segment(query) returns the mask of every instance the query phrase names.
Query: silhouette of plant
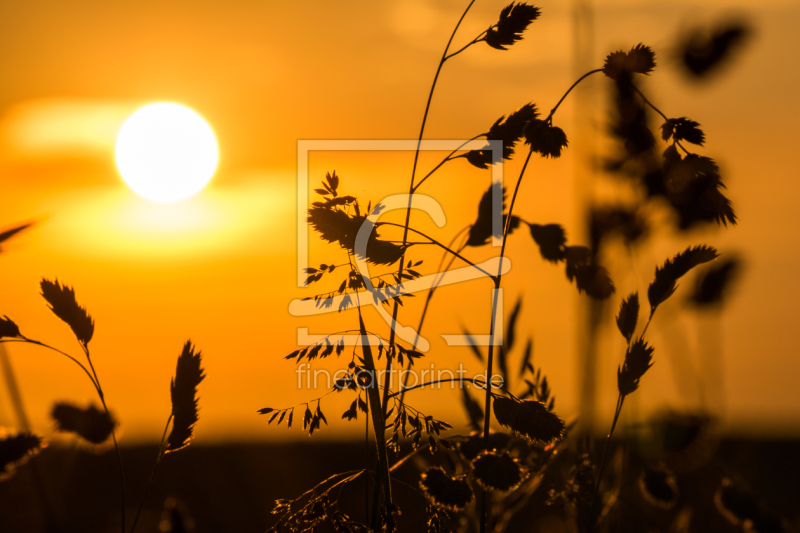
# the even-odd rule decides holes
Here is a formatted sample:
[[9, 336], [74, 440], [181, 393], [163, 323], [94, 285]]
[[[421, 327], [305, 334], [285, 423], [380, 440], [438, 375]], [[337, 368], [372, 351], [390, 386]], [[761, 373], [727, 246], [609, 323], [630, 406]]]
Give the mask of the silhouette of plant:
[[[91, 404], [86, 407], [77, 406], [67, 402], [56, 402], [51, 412], [57, 431], [73, 433], [99, 450], [111, 439], [116, 453], [120, 479], [121, 532], [126, 533], [125, 506], [126, 497], [124, 469], [115, 430], [118, 424], [108, 408], [105, 395], [91, 357], [89, 344], [94, 335], [95, 324], [87, 309], [78, 304], [74, 289], [56, 280], [42, 279], [40, 283], [42, 294], [52, 312], [70, 327], [83, 352], [88, 368], [77, 358], [66, 352], [40, 341], [29, 338], [22, 334], [18, 325], [6, 316], [0, 319], [0, 343], [16, 342], [39, 346], [64, 356], [79, 366], [92, 384], [101, 402], [102, 410]], [[197, 387], [205, 377], [201, 364], [201, 354], [187, 341], [178, 359], [176, 373], [170, 386], [172, 410], [167, 422], [154, 466], [144, 496], [130, 528], [134, 531], [157, 467], [163, 455], [186, 447], [192, 441], [194, 425], [198, 422]], [[16, 465], [21, 464], [41, 449], [43, 438], [29, 433], [21, 434], [0, 439], [0, 479], [7, 477]], [[171, 424], [172, 430], [167, 436]]]
[[[444, 251], [438, 272], [459, 260], [475, 268], [494, 283], [490, 339], [497, 337], [495, 316], [500, 313], [498, 297], [509, 235], [525, 224], [544, 261], [564, 265], [567, 278], [582, 293], [597, 301], [607, 300], [617, 291], [607, 269], [598, 262], [598, 251], [605, 236], [620, 231], [630, 243], [648, 233], [640, 208], [649, 201], [666, 201], [676, 215], [676, 226], [684, 230], [702, 223], [736, 224], [736, 218], [714, 160], [688, 151], [684, 143], [702, 146], [706, 138], [698, 123], [686, 117], [670, 118], [655, 107], [638, 87], [637, 78], [652, 73], [657, 65], [654, 51], [643, 43], [608, 55], [603, 66], [581, 76], [544, 117], [533, 102], [497, 119], [484, 133], [471, 137], [501, 142], [502, 154], [495, 155], [490, 146], [452, 152], [421, 179], [417, 178], [419, 154], [434, 91], [445, 63], [481, 41], [500, 51], [511, 47], [540, 15], [540, 9], [526, 3], [511, 3], [501, 11], [499, 20], [460, 49], [450, 53], [451, 42], [472, 5], [471, 1], [457, 24], [438, 64], [425, 109], [410, 179], [408, 207], [403, 225], [376, 221], [383, 205], [363, 209], [355, 196], [339, 196], [340, 176], [330, 171], [316, 192], [323, 197], [308, 209], [308, 222], [322, 240], [342, 247], [348, 260], [306, 269], [308, 286], [341, 271], [338, 290], [313, 296], [317, 307], [343, 310], [356, 306], [358, 329], [333, 333], [318, 342], [289, 354], [286, 359], [307, 362], [345, 353], [345, 335], [356, 331], [360, 341], [351, 351], [345, 375], [324, 395], [294, 407], [259, 409], [259, 413], [291, 426], [295, 407], [305, 406], [302, 427], [311, 434], [328, 422], [321, 409], [322, 398], [334, 392], [348, 391], [356, 396], [341, 418], [355, 420], [359, 411], [371, 417], [377, 450], [373, 503], [364, 524], [341, 513], [336, 502], [345, 485], [374, 471], [370, 468], [334, 475], [295, 500], [279, 500], [274, 511], [280, 518], [271, 531], [306, 531], [328, 521], [339, 531], [395, 531], [398, 511], [392, 496], [393, 472], [422, 448], [447, 455], [444, 464], [432, 464], [421, 474], [420, 487], [428, 503], [428, 531], [450, 531], [448, 513], [466, 513], [478, 531], [501, 531], [541, 482], [542, 474], [561, 448], [569, 428], [553, 411], [554, 402], [545, 377], [531, 364], [532, 340], [527, 343], [516, 379], [528, 386], [520, 397], [510, 392], [507, 357], [514, 345], [521, 299], [511, 313], [503, 345], [489, 344], [486, 356], [473, 342], [471, 349], [485, 367], [484, 378], [459, 378], [464, 408], [475, 434], [469, 437], [441, 435], [452, 427], [406, 402], [407, 392], [447, 380], [439, 380], [390, 391], [390, 376], [394, 365], [411, 367], [423, 355], [417, 346], [430, 302], [444, 275], [436, 274], [423, 308], [414, 345], [401, 346], [392, 327], [387, 340], [367, 329], [359, 306], [365, 298], [391, 307], [393, 322], [408, 296], [403, 283], [420, 278], [419, 261], [410, 258], [416, 246], [435, 245]], [[566, 132], [554, 123], [557, 110], [572, 90], [586, 78], [600, 72], [612, 82], [616, 115], [613, 132], [624, 152], [607, 166], [634, 178], [645, 194], [634, 208], [598, 207], [592, 211], [591, 246], [570, 245], [562, 225], [527, 222], [514, 213], [520, 187], [533, 153], [545, 158], [559, 158], [569, 144]], [[639, 388], [641, 380], [653, 364], [654, 349], [644, 337], [657, 308], [675, 292], [678, 280], [698, 265], [717, 259], [716, 249], [702, 244], [685, 250], [658, 267], [648, 291], [649, 317], [637, 336], [640, 310], [638, 292], [624, 299], [615, 322], [627, 343], [624, 363], [618, 369], [619, 398], [603, 456], [596, 474], [590, 455], [581, 455], [568, 486], [559, 494], [577, 507], [580, 527], [585, 531], [595, 530], [598, 520], [596, 505], [609, 446], [625, 398]], [[411, 222], [411, 196], [445, 164], [462, 158], [478, 169], [488, 169], [495, 161], [514, 158], [521, 142], [528, 150], [509, 202], [503, 185], [494, 182], [481, 197], [475, 222], [456, 234], [448, 246], [414, 228]], [[641, 487], [662, 505], [673, 501], [677, 490], [669, 473], [644, 472]], [[498, 272], [487, 272], [464, 256], [466, 249], [487, 245], [493, 238], [501, 240]], [[721, 271], [696, 290], [695, 302], [716, 299], [728, 271]], [[647, 121], [650, 109], [662, 117], [660, 140], [669, 144], [661, 157], [656, 154], [658, 142]], [[375, 230], [384, 225], [403, 228], [402, 241], [385, 241]], [[395, 266], [395, 271], [371, 277], [361, 270], [362, 261], [377, 266]], [[503, 208], [502, 228], [492, 227], [493, 205]], [[376, 362], [385, 356], [385, 382], [377, 382]], [[366, 227], [370, 232], [365, 248], [359, 248], [357, 235]], [[483, 390], [483, 406], [471, 396], [469, 385]], [[404, 439], [411, 439], [411, 453], [398, 458]], [[508, 434], [491, 431], [492, 414]], [[500, 386], [493, 381], [495, 371], [504, 379]], [[475, 500], [475, 513], [468, 511]]]

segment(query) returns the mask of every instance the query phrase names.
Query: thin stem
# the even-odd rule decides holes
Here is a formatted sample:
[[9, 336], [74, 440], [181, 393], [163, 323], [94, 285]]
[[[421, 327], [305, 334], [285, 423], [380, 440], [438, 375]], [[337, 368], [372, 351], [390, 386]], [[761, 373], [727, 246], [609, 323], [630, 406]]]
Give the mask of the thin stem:
[[[379, 474], [377, 478], [383, 486], [383, 496], [388, 505], [392, 503], [390, 476], [388, 468], [388, 456], [384, 436], [384, 412], [382, 408], [379, 386], [377, 379], [376, 367], [368, 337], [364, 323], [360, 304], [358, 308], [359, 322], [359, 328], [361, 332], [361, 345], [364, 365], [371, 377], [371, 382], [367, 390], [368, 404], [372, 414], [373, 428], [375, 435], [377, 451]], [[376, 509], [379, 505], [380, 492], [377, 498], [373, 498], [373, 505], [372, 520], [376, 521]]]
[[[429, 239], [430, 243], [438, 246], [449, 253], [460, 259], [464, 262], [473, 267], [494, 280], [496, 280], [496, 277], [462, 256], [457, 252], [445, 245], [420, 231], [413, 228], [408, 228], [406, 229], [414, 232], [427, 239]], [[399, 224], [388, 222], [379, 222], [374, 225], [377, 227], [383, 225], [394, 226], [403, 228], [403, 226]], [[500, 267], [502, 269], [502, 263]]]
[[608, 435], [599, 470], [591, 507], [589, 518], [591, 520], [590, 531], [593, 531], [595, 527], [595, 510], [599, 492], [600, 485], [607, 456], [614, 430], [617, 424], [624, 401], [624, 395], [620, 394], [618, 398], [617, 404], [614, 417], [610, 431]]
[[19, 339], [8, 339], [0, 340], [0, 343], [25, 343], [37, 345], [48, 349], [65, 356], [71, 360], [83, 370], [92, 383], [93, 387], [98, 391], [98, 386], [89, 370], [79, 361], [75, 358], [67, 353], [39, 341], [23, 337]]
[[[294, 500], [295, 502], [300, 499], [312, 493], [313, 493], [318, 497], [309, 499], [309, 501], [294, 513], [284, 515], [274, 527], [277, 527], [303, 512], [308, 506], [322, 496], [326, 495], [335, 488], [346, 483], [356, 479], [367, 471], [365, 470], [359, 470], [335, 474], [304, 493]], [[340, 480], [323, 491], [320, 495], [316, 495], [315, 491], [319, 487], [327, 483], [340, 476], [349, 476]]]
[[[448, 57], [448, 52], [459, 27], [476, 0], [471, 0], [458, 21], [446, 45], [436, 71], [428, 96], [422, 121], [413, 163], [409, 189], [409, 198], [404, 225], [403, 242], [407, 240], [410, 223], [412, 196], [415, 191], [415, 180], [421, 145], [433, 96], [441, 70]], [[391, 377], [392, 357], [387, 356], [383, 404], [380, 408], [384, 417], [388, 406], [388, 393]], [[378, 520], [378, 497], [373, 499], [373, 510], [371, 524], [376, 527]], [[392, 314], [392, 324], [396, 323], [399, 310], [399, 302], [395, 299]], [[401, 257], [398, 272], [398, 278], [402, 279], [405, 256], [405, 252]], [[376, 427], [375, 437], [377, 441], [383, 441], [385, 432], [380, 430]], [[378, 463], [383, 461], [387, 463], [386, 467], [388, 477], [388, 457], [385, 452], [378, 457]], [[383, 476], [377, 476], [375, 486], [375, 495], [379, 497], [379, 487]], [[392, 326], [390, 334], [390, 347], [394, 342], [395, 330]], [[383, 471], [383, 467], [378, 464], [375, 469]], [[391, 494], [390, 487], [386, 487], [387, 494]]]
[[[432, 298], [444, 277], [446, 272], [449, 270], [456, 258], [455, 256], [450, 256], [446, 253], [444, 253], [437, 268], [437, 272], [440, 272], [427, 294], [423, 309], [416, 331], [415, 345], [421, 335], [422, 330]], [[402, 406], [404, 401], [405, 389], [411, 374], [410, 372], [405, 372], [399, 401]], [[448, 246], [452, 246], [458, 237], [468, 231], [471, 226], [467, 226], [459, 231], [451, 241]], [[447, 256], [451, 259], [448, 264], [444, 269], [442, 267]], [[466, 245], [462, 243], [457, 252], [461, 252]], [[409, 371], [413, 364], [413, 360], [409, 360], [408, 366]]]
[[164, 454], [165, 442], [169, 425], [173, 418], [171, 413], [168, 419], [160, 442], [159, 449], [156, 461], [153, 467], [145, 489], [145, 491], [135, 516], [130, 533], [134, 533], [137, 522], [146, 500], [148, 493], [153, 481], [159, 463]]
[[575, 87], [579, 84], [586, 78], [593, 74], [604, 71], [601, 69], [596, 69], [586, 73], [577, 80], [572, 85], [561, 98], [556, 105], [550, 112], [546, 120], [547, 121], [551, 120], [553, 116], [561, 104]]
[[410, 489], [422, 498], [427, 501], [427, 496], [421, 491], [417, 488], [412, 485], [401, 480], [396, 478], [391, 479], [393, 482], [401, 485], [406, 487]]
[[640, 336], [640, 337], [644, 337], [645, 334], [651, 322], [655, 312], [655, 309], [652, 309], [647, 322]]
[[[530, 149], [519, 175], [509, 207], [506, 226], [504, 230], [500, 256], [500, 266], [495, 281], [495, 288], [492, 306], [490, 333], [491, 342], [488, 349], [486, 378], [490, 384], [492, 379], [495, 330], [499, 293], [502, 277], [502, 261], [504, 257], [513, 211], [521, 183], [533, 152]], [[486, 386], [486, 391], [484, 411], [484, 449], [489, 450], [489, 435], [491, 419], [491, 387]], [[488, 519], [487, 498], [487, 490], [482, 490], [480, 532], [485, 533]]]
[[644, 102], [646, 104], [659, 114], [665, 121], [669, 120], [668, 117], [649, 101], [645, 96], [635, 84], [631, 83], [632, 88], [638, 93]]
[[[513, 207], [514, 207], [525, 171], [533, 153], [531, 149], [527, 156], [516, 184], [515, 189], [510, 204], [505, 227], [504, 230], [500, 257], [503, 258], [512, 218]], [[500, 277], [501, 273], [498, 273], [498, 277]]]
[[[121, 455], [114, 428], [112, 427], [111, 435], [116, 453], [120, 475], [121, 489], [121, 526], [122, 533], [126, 533], [125, 514], [125, 505], [126, 495], [124, 470]], [[85, 343], [81, 342], [80, 343], [88, 361], [92, 372], [94, 376], [94, 380], [97, 386], [97, 391], [105, 412], [109, 419], [111, 418], [99, 380], [99, 378], [93, 365], [88, 347]]]
[[[491, 384], [493, 368], [494, 338], [496, 333], [495, 329], [500, 285], [501, 275], [499, 272], [495, 282], [495, 289], [493, 297], [491, 318], [490, 335], [491, 341], [488, 348], [487, 365], [487, 369], [486, 373], [487, 381]], [[491, 399], [492, 401], [491, 387], [487, 385], [486, 389], [484, 411], [484, 431], [483, 438], [484, 450], [490, 450], [489, 439], [489, 435], [491, 419]], [[488, 519], [488, 510], [487, 503], [488, 491], [482, 488], [481, 495], [481, 518], [480, 529], [481, 533], [485, 533]]]
[[459, 147], [454, 150], [435, 167], [421, 180], [412, 188], [412, 192], [416, 192], [429, 177], [431, 176], [441, 167], [447, 162], [462, 156], [454, 156], [455, 153], [462, 149], [465, 145], [474, 140], [487, 134], [483, 133], [478, 135], [477, 135], [461, 144]]
[[485, 36], [487, 32], [486, 30], [480, 34], [474, 39], [466, 45], [457, 51], [450, 54], [445, 57], [444, 60], [447, 60], [459, 54], [471, 46], [477, 43], [485, 40]]
[[[413, 390], [444, 383], [459, 382], [459, 383], [468, 382], [473, 384], [480, 388], [486, 388], [486, 381], [476, 378], [444, 378], [415, 385], [389, 394], [389, 398], [393, 398], [397, 396]], [[511, 397], [517, 399], [509, 390], [499, 385], [495, 385], [490, 383], [492, 388], [499, 389], [506, 393]]]

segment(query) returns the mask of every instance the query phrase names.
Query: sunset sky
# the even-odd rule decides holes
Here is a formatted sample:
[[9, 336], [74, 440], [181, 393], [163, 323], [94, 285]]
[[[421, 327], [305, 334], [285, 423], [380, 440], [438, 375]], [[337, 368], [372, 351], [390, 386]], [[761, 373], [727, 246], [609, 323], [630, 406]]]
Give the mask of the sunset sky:
[[[286, 407], [318, 397], [322, 392], [298, 389], [294, 365], [282, 358], [296, 348], [298, 327], [315, 334], [357, 327], [356, 312], [308, 317], [290, 316], [289, 303], [318, 291], [297, 287], [297, 141], [338, 139], [416, 139], [435, 66], [466, 1], [123, 2], [0, 2], [0, 232], [20, 222], [36, 221], [35, 226], [3, 245], [0, 261], [0, 314], [13, 318], [25, 335], [76, 354], [80, 351], [67, 326], [49, 312], [37, 286], [42, 276], [70, 284], [97, 323], [91, 353], [112, 411], [122, 423], [122, 443], [158, 438], [170, 411], [169, 385], [182, 344], [190, 338], [203, 353], [207, 377], [202, 384], [197, 438], [202, 441], [305, 438], [301, 429], [267, 427], [257, 408]], [[797, 122], [800, 118], [800, 5], [794, 0], [692, 2], [596, 1], [593, 69], [601, 67], [606, 53], [642, 42], [656, 50], [658, 67], [642, 88], [665, 114], [700, 121], [709, 141], [699, 152], [718, 160], [741, 223], [737, 227], [678, 236], [658, 231], [654, 243], [616, 261], [614, 308], [627, 292], [646, 289], [656, 265], [691, 244], [707, 243], [742, 259], [744, 268], [730, 300], [719, 317], [683, 311], [678, 304], [695, 282], [690, 275], [650, 329], [656, 362], [623, 418], [630, 423], [663, 408], [711, 408], [731, 431], [800, 434], [799, 359], [793, 332], [800, 312], [800, 191]], [[487, 129], [497, 118], [530, 101], [548, 111], [575, 79], [570, 3], [549, 1], [520, 43], [503, 52], [480, 43], [447, 63], [433, 99], [426, 139], [466, 139]], [[145, 103], [183, 103], [211, 124], [219, 144], [219, 166], [211, 183], [197, 195], [177, 203], [158, 204], [135, 195], [121, 179], [114, 162], [114, 143], [122, 121]], [[512, 270], [504, 284], [507, 314], [519, 294], [525, 295], [519, 334], [535, 338], [534, 364], [547, 374], [561, 417], [578, 416], [577, 314], [579, 298], [559, 267], [543, 263], [526, 234], [509, 239]], [[50, 409], [54, 401], [97, 402], [88, 381], [69, 360], [35, 347], [6, 343], [34, 430], [51, 435]], [[439, 333], [488, 332], [491, 283], [478, 280], [442, 290], [435, 299], [423, 334], [434, 346], [422, 364], [453, 368], [462, 360], [473, 375], [481, 370], [467, 348], [446, 348]], [[333, 168], [342, 178], [341, 190], [365, 203], [407, 190], [413, 152], [317, 152], [309, 158], [311, 189]], [[522, 187], [519, 214], [532, 222], [561, 223], [576, 240], [580, 235], [572, 144], [560, 160], [533, 159]], [[709, 25], [731, 18], [746, 19], [754, 33], [736, 60], [702, 85], [683, 76], [672, 55], [687, 25]], [[450, 163], [422, 191], [441, 202], [448, 220], [441, 230], [421, 214], [412, 223], [446, 241], [472, 219], [491, 176], [459, 160]], [[598, 408], [605, 417], [614, 411], [617, 367], [626, 349], [609, 316], [600, 347]], [[598, 76], [591, 83], [598, 109], [592, 116], [577, 116], [569, 99], [554, 119], [568, 134], [580, 127], [602, 135], [610, 82]], [[453, 42], [459, 48], [495, 21], [505, 2], [477, 0]], [[457, 392], [448, 390], [408, 398], [457, 427], [465, 424]], [[338, 420], [352, 397], [322, 400], [330, 425], [320, 435], [341, 437], [364, 427]], [[344, 252], [311, 236], [311, 265], [347, 261]], [[404, 325], [417, 325], [423, 297], [408, 300], [399, 317]], [[16, 425], [8, 394], [0, 394], [0, 425]], [[426, 260], [420, 271], [432, 274], [440, 256], [428, 250], [411, 256]], [[522, 157], [504, 166], [509, 183], [518, 173]], [[430, 169], [445, 153], [424, 154], [421, 168]], [[469, 253], [483, 261], [498, 252], [485, 247]], [[365, 315], [377, 330], [388, 331], [373, 310]], [[348, 361], [331, 359], [321, 366], [335, 371]], [[335, 290], [341, 277], [318, 289]]]

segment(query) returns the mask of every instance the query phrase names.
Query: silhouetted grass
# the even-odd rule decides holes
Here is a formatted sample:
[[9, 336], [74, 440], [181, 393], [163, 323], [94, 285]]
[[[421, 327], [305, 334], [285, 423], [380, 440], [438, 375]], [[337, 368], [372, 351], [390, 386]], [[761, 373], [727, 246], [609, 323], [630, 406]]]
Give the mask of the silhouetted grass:
[[[308, 222], [324, 241], [340, 246], [347, 258], [307, 269], [307, 286], [342, 272], [338, 290], [313, 296], [317, 307], [333, 307], [335, 297], [341, 312], [367, 299], [389, 306], [394, 321], [410, 295], [404, 293], [404, 282], [423, 275], [409, 256], [418, 245], [433, 244], [445, 250], [439, 268], [458, 260], [476, 267], [464, 253], [500, 238], [500, 259], [508, 253], [508, 237], [524, 223], [545, 262], [564, 265], [567, 278], [582, 293], [597, 301], [610, 300], [617, 290], [608, 270], [598, 261], [608, 236], [621, 233], [629, 246], [649, 235], [646, 206], [653, 203], [669, 205], [677, 229], [685, 231], [710, 222], [724, 227], [737, 221], [715, 161], [691, 151], [685, 145], [703, 146], [706, 137], [698, 122], [686, 117], [670, 118], [650, 102], [638, 85], [639, 77], [653, 74], [657, 63], [654, 51], [641, 42], [626, 51], [610, 52], [602, 66], [579, 77], [544, 118], [530, 101], [496, 120], [486, 132], [470, 138], [501, 141], [502, 153], [494, 156], [489, 146], [450, 154], [418, 180], [419, 148], [415, 153], [408, 194], [415, 194], [444, 165], [462, 158], [480, 171], [518, 154], [521, 142], [527, 153], [510, 198], [500, 183], [495, 183], [481, 196], [475, 223], [457, 233], [448, 246], [412, 227], [410, 198], [401, 241], [383, 241], [375, 231], [382, 204], [369, 202], [365, 210], [356, 196], [339, 196], [344, 182], [336, 172], [328, 172], [308, 213]], [[460, 378], [462, 404], [475, 436], [445, 435], [450, 426], [409, 405], [406, 394], [421, 385], [390, 391], [388, 378], [394, 365], [410, 365], [422, 355], [416, 344], [404, 348], [392, 327], [387, 340], [370, 332], [358, 308], [360, 342], [334, 391], [350, 391], [357, 395], [342, 419], [356, 420], [360, 411], [372, 417], [378, 462], [363, 469], [333, 476], [299, 498], [279, 502], [274, 511], [280, 519], [272, 531], [301, 531], [328, 523], [343, 531], [395, 531], [398, 509], [393, 499], [394, 471], [410, 457], [428, 465], [419, 482], [429, 513], [429, 531], [446, 531], [458, 521], [460, 530], [501, 531], [541, 485], [542, 479], [558, 453], [564, 450], [572, 427], [554, 413], [554, 401], [545, 376], [531, 364], [532, 340], [522, 353], [519, 375], [509, 375], [509, 356], [514, 346], [521, 299], [510, 313], [504, 345], [489, 344], [487, 355], [475, 345], [470, 348], [492, 377], [496, 371], [505, 379], [501, 387], [475, 378]], [[635, 205], [594, 206], [590, 216], [591, 246], [570, 244], [561, 224], [524, 221], [514, 213], [520, 187], [532, 156], [558, 159], [569, 146], [567, 133], [553, 122], [560, 105], [583, 79], [602, 73], [611, 83], [615, 113], [612, 133], [619, 142], [620, 154], [607, 168], [628, 175], [637, 200]], [[638, 292], [623, 299], [615, 322], [628, 345], [618, 372], [619, 395], [611, 428], [597, 469], [592, 452], [581, 453], [562, 491], [551, 491], [552, 499], [570, 502], [580, 531], [601, 528], [616, 500], [603, 482], [611, 441], [626, 397], [641, 388], [642, 379], [657, 359], [655, 348], [645, 336], [656, 311], [677, 289], [677, 282], [692, 269], [719, 257], [717, 250], [704, 244], [688, 248], [658, 266], [647, 293], [650, 313], [642, 327]], [[450, 51], [451, 42], [473, 2], [469, 3], [441, 57], [424, 111], [419, 140], [423, 139], [432, 100], [443, 64], [481, 42], [502, 51], [512, 47], [541, 15], [541, 9], [525, 3], [512, 3], [503, 9], [497, 22], [455, 52]], [[344, 486], [367, 474], [374, 475], [372, 499], [365, 502], [368, 520], [363, 523], [341, 512], [337, 505]], [[678, 493], [671, 471], [653, 468], [643, 471], [639, 484], [650, 502], [661, 507], [673, 505]], [[315, 345], [300, 348], [285, 358], [299, 362], [343, 354], [345, 332], [334, 332]], [[304, 427], [311, 433], [325, 420], [320, 403], [328, 393], [298, 406], [262, 409], [258, 412], [279, 423], [297, 407], [305, 406]], [[691, 298], [698, 304], [718, 300], [732, 267], [708, 273]], [[494, 329], [503, 274], [482, 271], [496, 287], [492, 308], [491, 337], [498, 335]], [[378, 266], [394, 266], [395, 271], [371, 277], [362, 272], [362, 261]], [[387, 380], [382, 386], [374, 380], [376, 359], [384, 355]], [[358, 249], [356, 235], [367, 224], [372, 230], [365, 249]], [[422, 329], [439, 277], [426, 298], [417, 333]], [[510, 433], [499, 442], [492, 427], [492, 416]], [[503, 206], [502, 231], [492, 225], [495, 206]], [[659, 137], [650, 128], [651, 111], [662, 117]], [[472, 397], [467, 384], [483, 389], [483, 406]], [[518, 396], [511, 391], [512, 379], [528, 387]], [[423, 449], [430, 450], [431, 461], [416, 454]], [[667, 148], [659, 155], [659, 138]]]
[[[673, 230], [684, 232], [713, 224], [724, 228], [738, 221], [715, 160], [693, 152], [707, 140], [699, 122], [684, 116], [671, 118], [654, 105], [639, 87], [640, 77], [652, 75], [657, 66], [656, 53], [643, 43], [608, 54], [603, 64], [576, 79], [545, 116], [531, 101], [501, 116], [471, 140], [500, 141], [501, 154], [494, 154], [488, 143], [476, 149], [454, 151], [425, 175], [418, 171], [420, 148], [415, 151], [404, 224], [377, 221], [385, 206], [340, 193], [345, 183], [335, 171], [327, 172], [307, 213], [309, 224], [324, 242], [336, 245], [337, 259], [306, 269], [306, 285], [329, 281], [339, 288], [312, 296], [317, 307], [351, 311], [354, 326], [283, 357], [296, 363], [346, 356], [346, 375], [320, 396], [297, 405], [259, 408], [268, 425], [301, 426], [311, 436], [329, 424], [321, 402], [330, 394], [353, 395], [347, 411], [330, 421], [365, 419], [366, 443], [371, 423], [376, 455], [364, 453], [359, 467], [320, 474], [323, 480], [304, 492], [287, 482], [286, 497], [276, 500], [270, 531], [394, 532], [401, 529], [402, 516], [424, 517], [428, 533], [519, 530], [533, 509], [548, 509], [564, 519], [564, 528], [585, 532], [627, 527], [621, 510], [630, 508], [646, 519], [651, 511], [675, 511], [670, 531], [688, 531], [692, 514], [679, 479], [709, 465], [718, 444], [713, 418], [705, 414], [670, 413], [647, 423], [657, 453], [640, 457], [614, 442], [614, 434], [627, 396], [645, 393], [659, 352], [646, 335], [658, 308], [678, 291], [678, 281], [702, 264], [715, 262], [698, 278], [689, 301], [700, 307], [720, 304], [738, 267], [735, 260], [716, 261], [720, 253], [704, 243], [689, 247], [658, 265], [647, 291], [647, 318], [642, 323], [639, 293], [627, 286], [614, 321], [627, 346], [617, 370], [618, 399], [606, 443], [595, 442], [593, 434], [576, 435], [577, 420], [560, 418], [546, 374], [533, 364], [533, 338], [521, 348], [519, 328], [522, 299], [518, 298], [501, 333], [495, 330], [503, 278], [502, 259], [511, 253], [509, 236], [524, 225], [544, 263], [563, 268], [568, 282], [595, 303], [592, 309], [607, 309], [618, 289], [601, 260], [609, 238], [618, 234], [629, 248], [652, 235], [648, 209], [656, 204], [667, 206]], [[614, 116], [611, 131], [619, 150], [605, 169], [627, 177], [634, 200], [623, 204], [592, 206], [588, 214], [589, 244], [572, 244], [563, 226], [549, 221], [526, 221], [519, 216], [519, 191], [533, 156], [557, 160], [570, 146], [567, 131], [555, 123], [559, 107], [581, 81], [600, 73], [609, 81]], [[430, 302], [446, 271], [456, 260], [476, 269], [493, 284], [491, 339], [503, 334], [503, 343], [489, 343], [485, 352], [473, 342], [471, 352], [486, 370], [482, 377], [452, 378], [389, 390], [392, 367], [410, 368], [425, 355], [418, 344]], [[56, 352], [78, 365], [94, 387], [103, 408], [58, 402], [51, 411], [57, 430], [73, 433], [96, 448], [112, 440], [120, 475], [121, 531], [126, 533], [126, 480], [115, 427], [89, 348], [96, 326], [87, 309], [79, 304], [73, 287], [43, 278], [40, 289], [52, 312], [70, 327], [83, 353], [80, 357], [25, 336], [12, 318], [0, 318], [0, 342], [23, 342]], [[446, 164], [469, 164], [476, 173], [517, 156], [525, 157], [512, 191], [495, 182], [481, 195], [474, 223], [456, 233], [447, 245], [412, 226], [411, 197]], [[200, 352], [187, 340], [179, 357], [170, 388], [172, 406], [131, 530], [135, 530], [163, 456], [188, 447], [199, 418], [198, 387], [205, 377]], [[386, 340], [367, 327], [360, 304], [371, 301], [389, 307], [394, 322], [411, 298], [404, 284], [422, 277], [421, 261], [409, 255], [427, 244], [443, 249], [443, 256], [424, 304], [414, 343], [399, 338], [394, 327]], [[480, 42], [501, 52], [512, 48], [541, 16], [539, 7], [512, 1], [486, 29], [455, 52], [450, 45], [474, 2], [462, 14], [439, 60], [422, 119], [418, 142], [424, 138], [432, 99], [444, 65]], [[743, 482], [707, 471], [715, 487], [713, 499], [721, 514], [733, 524], [760, 532], [785, 530], [784, 525]], [[716, 69], [749, 31], [735, 24], [706, 37], [695, 35], [680, 49], [685, 68], [699, 78]], [[408, 394], [427, 385], [458, 380], [464, 412], [473, 432], [461, 436], [452, 425], [429, 414], [435, 405], [411, 405]], [[0, 480], [41, 450], [44, 439], [25, 431], [0, 438]], [[178, 500], [168, 498], [161, 520], [161, 531], [195, 530], [192, 512]], [[468, 256], [494, 239], [501, 241], [498, 271], [488, 273]], [[298, 477], [296, 469], [312, 464], [314, 451], [303, 448], [294, 459], [299, 465], [285, 477], [290, 481]], [[402, 241], [390, 241], [376, 231], [381, 225], [403, 228]], [[392, 268], [374, 277], [362, 272], [364, 265]], [[0, 244], [27, 227], [28, 223], [0, 233]], [[352, 350], [346, 349], [345, 337], [356, 333], [361, 342]], [[320, 464], [344, 468], [345, 458], [327, 458]], [[498, 207], [503, 211], [500, 229], [492, 222]], [[362, 248], [358, 236], [364, 227], [371, 231]], [[386, 382], [378, 383], [379, 364], [384, 364]], [[600, 313], [592, 318], [612, 324], [610, 315]], [[363, 480], [366, 493], [349, 490]], [[630, 485], [641, 500], [631, 501]], [[653, 112], [660, 122], [654, 134]], [[499, 385], [492, 378], [496, 373], [504, 379]], [[261, 461], [276, 463], [268, 453]]]

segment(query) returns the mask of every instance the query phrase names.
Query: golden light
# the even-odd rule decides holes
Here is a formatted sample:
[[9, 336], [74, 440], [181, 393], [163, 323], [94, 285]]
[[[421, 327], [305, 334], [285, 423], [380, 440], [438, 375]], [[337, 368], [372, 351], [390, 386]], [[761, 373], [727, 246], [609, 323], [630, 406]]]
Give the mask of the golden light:
[[154, 103], [142, 107], [129, 116], [123, 124], [117, 136], [115, 154], [117, 167], [123, 179], [132, 190], [141, 196], [157, 202], [173, 202], [187, 198], [202, 190], [211, 179], [217, 167], [219, 153], [215, 136], [209, 124], [196, 112], [182, 105], [171, 103]]

